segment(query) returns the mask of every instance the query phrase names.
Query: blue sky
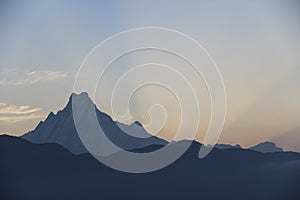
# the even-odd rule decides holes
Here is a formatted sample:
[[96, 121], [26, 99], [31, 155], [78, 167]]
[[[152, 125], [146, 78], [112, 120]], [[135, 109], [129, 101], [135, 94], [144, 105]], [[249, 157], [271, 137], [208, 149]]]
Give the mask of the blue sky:
[[[153, 26], [171, 28], [186, 33], [205, 46], [217, 63], [223, 76], [228, 98], [228, 114], [221, 141], [225, 143], [239, 143], [245, 146], [251, 145], [260, 141], [271, 140], [285, 134], [300, 134], [300, 94], [299, 90], [300, 82], [300, 28], [299, 23], [300, 19], [299, 4], [295, 1], [183, 1], [137, 1], [1, 1], [0, 7], [0, 104], [0, 132], [18, 135], [31, 129], [51, 111], [57, 111], [64, 106], [72, 90], [75, 75], [83, 59], [92, 48], [111, 35], [130, 28]], [[282, 144], [287, 148], [293, 144]]]

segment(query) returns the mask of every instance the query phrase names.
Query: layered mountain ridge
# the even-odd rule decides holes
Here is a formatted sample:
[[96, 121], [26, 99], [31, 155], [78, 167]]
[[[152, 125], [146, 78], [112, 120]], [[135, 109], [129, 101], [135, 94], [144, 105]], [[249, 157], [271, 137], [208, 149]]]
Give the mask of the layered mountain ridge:
[[[215, 149], [204, 159], [198, 159], [198, 152], [201, 144], [193, 142], [188, 150], [177, 160], [167, 167], [154, 172], [138, 174], [122, 173], [110, 168], [93, 158], [90, 154], [74, 155], [58, 144], [33, 144], [21, 138], [9, 136], [0, 136], [0, 162], [1, 166], [0, 175], [0, 199], [30, 200], [41, 199], [47, 200], [58, 199], [135, 199], [143, 199], [148, 200], [165, 198], [174, 199], [223, 199], [238, 199], [251, 200], [255, 199], [274, 200], [281, 200], [285, 199], [294, 200], [299, 200], [300, 154], [291, 152], [262, 153], [240, 148]], [[136, 150], [136, 152], [146, 152], [157, 148], [150, 146]], [[182, 141], [170, 145], [179, 146]]]
[[[87, 150], [81, 141], [75, 126], [72, 107], [72, 102], [74, 98], [82, 105], [88, 105], [89, 108], [95, 108], [97, 119], [107, 137], [117, 146], [126, 150], [134, 150], [154, 145], [163, 146], [169, 143], [168, 142], [150, 134], [144, 129], [142, 124], [138, 121], [128, 125], [115, 121], [107, 114], [100, 111], [89, 97], [85, 91], [79, 94], [72, 93], [68, 101], [66, 107], [54, 114], [52, 111], [45, 120], [40, 122], [35, 129], [21, 136], [24, 139], [36, 144], [51, 143], [56, 143], [66, 148], [74, 154], [83, 154], [88, 152]], [[282, 151], [284, 150], [276, 146], [276, 144], [269, 142], [264, 142], [250, 148], [251, 150], [266, 153]], [[232, 149], [230, 148], [242, 149], [241, 145], [217, 144], [214, 148], [221, 149]], [[84, 118], [90, 111], [82, 109], [81, 114]], [[123, 131], [124, 129], [129, 130], [130, 134]], [[87, 106], [81, 106], [85, 108]]]

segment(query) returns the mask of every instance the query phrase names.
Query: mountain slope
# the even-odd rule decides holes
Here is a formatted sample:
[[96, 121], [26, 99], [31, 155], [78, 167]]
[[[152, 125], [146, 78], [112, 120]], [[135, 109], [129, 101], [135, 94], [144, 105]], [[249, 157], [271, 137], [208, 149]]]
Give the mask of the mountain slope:
[[[44, 122], [40, 122], [38, 126], [34, 130], [27, 133], [21, 137], [33, 143], [56, 143], [61, 145], [66, 148], [70, 151], [75, 154], [81, 154], [87, 152], [78, 135], [77, 131], [75, 127], [72, 109], [72, 99], [75, 98], [81, 102], [79, 103], [87, 104], [91, 106], [96, 108], [96, 114], [99, 122], [103, 130], [108, 138], [114, 143], [118, 146], [122, 148], [127, 150], [140, 148], [151, 145], [165, 145], [167, 142], [161, 139], [151, 135], [142, 127], [138, 130], [141, 132], [135, 134], [139, 134], [144, 138], [138, 138], [123, 132], [119, 127], [120, 126], [127, 127], [125, 128], [130, 129], [133, 125], [127, 125], [117, 122], [113, 121], [110, 116], [98, 110], [92, 101], [88, 96], [87, 93], [78, 94], [72, 94], [65, 108], [57, 113], [56, 115], [51, 112]], [[84, 109], [82, 112], [85, 113]], [[135, 124], [142, 125], [137, 123]]]
[[[5, 136], [0, 136], [0, 163], [1, 167], [0, 174], [0, 199], [27, 200], [44, 199], [71, 199], [75, 200], [86, 199], [172, 199], [241, 199], [248, 200], [252, 199], [265, 200], [298, 200], [300, 195], [299, 189], [300, 179], [300, 154], [289, 152], [280, 152], [266, 154], [248, 150], [238, 149], [213, 149], [211, 153], [203, 159], [198, 159], [199, 143], [195, 142], [182, 157], [168, 167], [154, 172], [142, 174], [131, 174], [119, 172], [105, 166], [88, 154], [78, 155], [73, 155], [62, 147], [56, 144], [33, 144], [20, 138]], [[138, 151], [144, 153], [144, 147]], [[174, 143], [175, 147], [179, 143]]]

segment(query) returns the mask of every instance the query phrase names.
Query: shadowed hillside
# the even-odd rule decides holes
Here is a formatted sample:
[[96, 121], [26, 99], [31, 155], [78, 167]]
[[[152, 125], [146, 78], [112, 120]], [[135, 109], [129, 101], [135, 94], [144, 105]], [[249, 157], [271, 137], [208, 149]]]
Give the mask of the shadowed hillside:
[[[200, 144], [194, 142], [190, 148], [181, 158], [171, 165], [159, 171], [143, 174], [131, 174], [119, 172], [109, 168], [100, 163], [88, 154], [74, 155], [58, 144], [33, 144], [20, 138], [16, 138], [8, 136], [0, 136], [1, 169], [0, 174], [0, 199], [20, 199], [24, 200], [45, 199], [151, 199], [267, 199], [299, 199], [300, 169], [300, 154], [288, 152], [268, 153], [261, 153], [249, 150], [237, 149], [214, 149], [206, 158], [199, 160], [197, 156]], [[158, 149], [154, 145], [136, 151], [141, 152]]]

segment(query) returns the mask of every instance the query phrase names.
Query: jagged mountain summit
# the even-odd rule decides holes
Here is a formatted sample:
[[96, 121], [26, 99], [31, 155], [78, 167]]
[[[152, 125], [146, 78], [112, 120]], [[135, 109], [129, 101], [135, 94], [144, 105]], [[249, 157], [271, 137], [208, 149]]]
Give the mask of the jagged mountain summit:
[[[151, 145], [166, 145], [167, 141], [151, 135], [145, 130], [139, 122], [136, 122], [135, 125], [140, 126], [139, 133], [142, 137], [137, 137], [128, 134], [122, 131], [118, 126], [125, 127], [130, 130], [130, 129], [133, 124], [128, 125], [113, 121], [111, 117], [103, 112], [100, 111], [89, 97], [87, 93], [84, 92], [78, 95], [73, 93], [70, 97], [68, 102], [65, 108], [56, 114], [52, 112], [49, 114], [45, 121], [39, 123], [37, 127], [33, 130], [23, 135], [22, 138], [27, 140], [33, 143], [55, 143], [61, 145], [70, 151], [74, 154], [80, 154], [87, 153], [87, 151], [80, 139], [77, 132], [74, 121], [72, 107], [72, 102], [73, 98], [77, 98], [81, 103], [85, 104], [89, 104], [89, 106], [94, 106], [95, 108], [98, 121], [106, 135], [112, 142], [121, 148], [128, 150], [142, 148]], [[84, 109], [82, 112], [85, 113]]]
[[[114, 144], [123, 149], [129, 150], [133, 150], [142, 148], [153, 145], [166, 145], [168, 142], [160, 138], [151, 135], [145, 130], [140, 122], [136, 122], [130, 125], [123, 124], [117, 121], [113, 121], [111, 117], [103, 112], [100, 111], [89, 97], [87, 93], [84, 92], [78, 95], [73, 93], [69, 98], [69, 100], [65, 108], [55, 114], [51, 111], [45, 121], [41, 121], [35, 129], [21, 136], [22, 138], [34, 143], [40, 144], [45, 143], [55, 143], [63, 146], [74, 154], [82, 154], [88, 152], [82, 143], [77, 132], [74, 121], [72, 107], [72, 101], [74, 97], [81, 102], [80, 103], [90, 105], [86, 107], [90, 107], [95, 108], [98, 121], [106, 135]], [[268, 152], [273, 152], [284, 151], [278, 147], [273, 143], [269, 142], [265, 142], [252, 147], [249, 149], [256, 151], [265, 153]], [[238, 145], [233, 146], [224, 144], [216, 144], [215, 148], [220, 149], [228, 149], [235, 148], [239, 149], [242, 148]], [[128, 130], [130, 130], [130, 134], [123, 132], [121, 128]], [[87, 111], [82, 109], [82, 115], [84, 116]], [[140, 128], [136, 130], [136, 124]]]

